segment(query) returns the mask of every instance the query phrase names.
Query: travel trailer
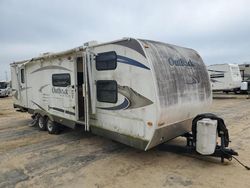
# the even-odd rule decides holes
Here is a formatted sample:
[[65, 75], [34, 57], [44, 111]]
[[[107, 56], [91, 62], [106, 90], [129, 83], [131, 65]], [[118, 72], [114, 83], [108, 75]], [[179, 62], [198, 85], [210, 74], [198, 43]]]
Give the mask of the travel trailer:
[[236, 92], [240, 91], [241, 84], [242, 80], [239, 68], [240, 67], [236, 64], [215, 64], [213, 65], [209, 65], [208, 68], [208, 72], [210, 76], [211, 86], [213, 91], [221, 91], [228, 92], [232, 91]]
[[11, 91], [10, 82], [4, 81], [0, 81], [0, 97], [6, 97], [10, 95], [11, 93]]
[[199, 113], [204, 112], [211, 103], [212, 97], [208, 72], [199, 54], [194, 50], [164, 43], [147, 40], [126, 38], [106, 43], [89, 42], [80, 47], [57, 53], [47, 53], [37, 57], [11, 64], [11, 71], [14, 103], [14, 107], [33, 114], [34, 123], [38, 123], [39, 129], [46, 130], [50, 133], [57, 133], [60, 124], [73, 128], [80, 127], [95, 134], [107, 137], [125, 144], [141, 149], [146, 150], [191, 131], [193, 118]]

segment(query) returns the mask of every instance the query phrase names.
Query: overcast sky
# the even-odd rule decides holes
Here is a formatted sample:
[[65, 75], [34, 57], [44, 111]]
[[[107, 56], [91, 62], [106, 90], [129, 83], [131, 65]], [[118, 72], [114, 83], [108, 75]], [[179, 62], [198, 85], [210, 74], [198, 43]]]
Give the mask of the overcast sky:
[[5, 79], [5, 71], [9, 72], [9, 64], [16, 61], [34, 57], [45, 52], [54, 52], [68, 49], [82, 45], [85, 41], [96, 40], [102, 42], [118, 39], [124, 37], [130, 37], [150, 39], [192, 48], [199, 52], [206, 64], [225, 63], [237, 63], [250, 62], [250, 1], [246, 0], [150, 0], [85, 0], [71, 0], [67, 1], [59, 0], [0, 0], [0, 80]]

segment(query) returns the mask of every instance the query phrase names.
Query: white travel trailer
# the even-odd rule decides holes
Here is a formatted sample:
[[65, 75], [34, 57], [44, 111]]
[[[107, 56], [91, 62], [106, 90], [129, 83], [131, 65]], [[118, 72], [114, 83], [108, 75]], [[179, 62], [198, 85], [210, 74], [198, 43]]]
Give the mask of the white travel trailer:
[[213, 65], [209, 65], [208, 68], [208, 72], [210, 76], [210, 79], [213, 92], [214, 91], [223, 91], [227, 92], [232, 91], [236, 92], [240, 90], [242, 80], [239, 68], [240, 67], [236, 64], [215, 64]]
[[11, 93], [11, 91], [10, 82], [6, 81], [0, 81], [0, 97], [6, 97], [10, 95]]
[[30, 112], [38, 122], [40, 128], [44, 130], [47, 126], [49, 133], [56, 133], [58, 123], [71, 127], [82, 126], [87, 131], [110, 138], [134, 147], [147, 150], [159, 144], [191, 131], [192, 120], [197, 114], [206, 110], [212, 99], [209, 77], [207, 70], [199, 54], [194, 50], [154, 41], [125, 38], [121, 40], [104, 43], [89, 42], [82, 46], [66, 51], [58, 53], [48, 53], [38, 57], [19, 62], [11, 63], [11, 70], [14, 101], [14, 107]]

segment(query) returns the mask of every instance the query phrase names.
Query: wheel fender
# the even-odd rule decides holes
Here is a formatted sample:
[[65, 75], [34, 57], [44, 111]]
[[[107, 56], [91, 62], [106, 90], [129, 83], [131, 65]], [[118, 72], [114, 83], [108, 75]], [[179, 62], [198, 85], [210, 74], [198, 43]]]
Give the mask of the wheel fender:
[[34, 114], [39, 114], [43, 116], [47, 116], [51, 121], [55, 121], [54, 120], [53, 116], [49, 113], [43, 110], [39, 109], [35, 109], [34, 112]]

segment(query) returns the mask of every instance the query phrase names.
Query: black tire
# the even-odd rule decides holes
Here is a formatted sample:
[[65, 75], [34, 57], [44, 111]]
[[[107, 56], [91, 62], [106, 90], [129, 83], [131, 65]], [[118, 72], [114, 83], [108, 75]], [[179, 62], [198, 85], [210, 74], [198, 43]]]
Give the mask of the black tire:
[[49, 119], [48, 119], [46, 124], [47, 130], [49, 134], [59, 134], [60, 128], [59, 130], [59, 125], [53, 121], [52, 121]]
[[47, 118], [43, 117], [44, 116], [39, 116], [38, 122], [38, 126], [41, 131], [45, 131], [46, 129], [46, 124]]
[[32, 117], [32, 122], [29, 123], [30, 128], [31, 127], [38, 126], [38, 122], [40, 115], [38, 114], [34, 114]]

